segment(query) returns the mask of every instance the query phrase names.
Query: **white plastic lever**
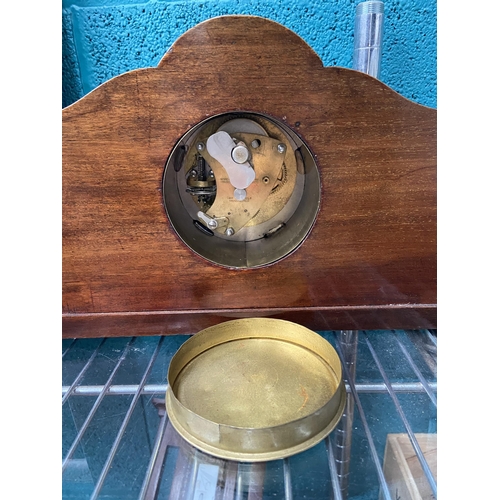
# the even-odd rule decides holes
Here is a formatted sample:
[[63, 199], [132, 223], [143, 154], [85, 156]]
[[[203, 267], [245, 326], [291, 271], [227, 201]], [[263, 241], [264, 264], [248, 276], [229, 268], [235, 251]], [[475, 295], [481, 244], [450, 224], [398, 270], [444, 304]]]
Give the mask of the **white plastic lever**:
[[255, 172], [248, 162], [240, 163], [236, 163], [232, 158], [232, 151], [236, 146], [230, 135], [224, 131], [219, 131], [209, 137], [206, 144], [208, 153], [220, 163], [227, 172], [231, 185], [237, 189], [245, 190], [255, 179]]

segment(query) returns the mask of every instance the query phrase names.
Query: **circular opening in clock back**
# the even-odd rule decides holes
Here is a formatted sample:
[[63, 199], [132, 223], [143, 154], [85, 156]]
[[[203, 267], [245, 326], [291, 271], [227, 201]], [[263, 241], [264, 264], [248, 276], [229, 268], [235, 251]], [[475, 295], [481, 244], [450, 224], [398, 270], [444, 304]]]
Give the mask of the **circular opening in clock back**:
[[265, 115], [253, 113], [228, 113], [209, 118], [189, 130], [178, 142], [168, 158], [163, 179], [163, 198], [167, 214], [174, 229], [182, 241], [198, 255], [211, 262], [225, 267], [246, 269], [270, 265], [284, 258], [298, 248], [307, 237], [317, 216], [320, 199], [320, 181], [318, 169], [309, 149], [292, 129]]

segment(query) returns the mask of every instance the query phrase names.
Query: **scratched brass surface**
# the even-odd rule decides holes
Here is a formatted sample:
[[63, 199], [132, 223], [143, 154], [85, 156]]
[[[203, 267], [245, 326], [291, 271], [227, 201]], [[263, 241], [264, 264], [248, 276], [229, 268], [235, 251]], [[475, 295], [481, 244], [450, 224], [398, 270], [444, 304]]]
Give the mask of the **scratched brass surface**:
[[187, 341], [173, 357], [168, 374], [167, 411], [174, 427], [190, 443], [206, 452], [223, 458], [244, 461], [260, 461], [277, 459], [292, 455], [313, 446], [331, 432], [340, 419], [345, 403], [345, 389], [342, 381], [340, 361], [333, 347], [319, 335], [299, 325], [287, 321], [264, 318], [252, 318], [225, 322], [200, 332]]
[[[288, 197], [274, 196], [274, 187], [281, 187], [277, 180], [285, 165], [284, 156], [278, 152], [277, 147], [282, 141], [255, 134], [233, 133], [234, 138], [247, 144], [252, 152], [252, 165], [257, 178], [246, 189], [247, 195], [246, 202], [242, 203], [234, 199], [234, 188], [230, 182], [226, 170], [218, 161], [211, 157], [206, 149], [201, 153], [212, 168], [217, 182], [217, 196], [214, 203], [207, 212], [208, 215], [215, 217], [230, 215], [230, 225], [237, 233], [245, 224], [255, 225], [257, 221], [252, 220], [259, 214], [259, 221], [265, 221], [275, 216], [283, 209], [293, 190], [293, 186], [291, 182], [286, 183], [288, 190]], [[289, 164], [295, 167], [293, 171], [296, 178], [296, 166], [294, 150], [287, 141], [287, 153], [286, 158]], [[257, 150], [249, 146], [255, 138], [259, 140], [261, 144]], [[261, 211], [266, 214], [266, 218], [262, 218]]]
[[[196, 163], [197, 154], [201, 154], [213, 170], [217, 181], [217, 197], [215, 203], [208, 210], [200, 203], [199, 208], [215, 218], [231, 212], [231, 219], [230, 226], [236, 231], [245, 225], [252, 226], [264, 223], [276, 216], [284, 207], [291, 197], [297, 178], [297, 162], [295, 156], [295, 149], [287, 135], [275, 124], [270, 120], [254, 114], [244, 119], [259, 124], [266, 136], [232, 131], [231, 136], [239, 141], [245, 142], [252, 154], [252, 165], [256, 172], [256, 180], [249, 187], [247, 201], [243, 204], [234, 201], [233, 197], [234, 189], [230, 183], [224, 167], [209, 154], [206, 148], [199, 152], [197, 146], [200, 142], [206, 144], [208, 137], [213, 134], [225, 124], [235, 121], [233, 116], [228, 114], [213, 118], [203, 125], [188, 149], [185, 161], [185, 177]], [[280, 142], [287, 146], [284, 156], [276, 151], [276, 147]], [[254, 139], [258, 139], [261, 144], [257, 150], [250, 146]], [[215, 232], [223, 234], [226, 227], [219, 227]], [[261, 181], [265, 176], [269, 179], [267, 185]]]

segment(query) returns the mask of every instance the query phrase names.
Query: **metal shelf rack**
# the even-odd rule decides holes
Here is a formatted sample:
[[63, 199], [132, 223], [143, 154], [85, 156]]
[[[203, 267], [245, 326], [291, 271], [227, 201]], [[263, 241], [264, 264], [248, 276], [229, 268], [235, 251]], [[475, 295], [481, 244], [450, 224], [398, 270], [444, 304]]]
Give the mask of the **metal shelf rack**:
[[[63, 376], [62, 396], [63, 426], [62, 499], [171, 499], [235, 500], [290, 499], [393, 499], [437, 497], [435, 454], [437, 394], [436, 368], [437, 354], [437, 332], [427, 330], [413, 331], [391, 330], [387, 331], [354, 331], [320, 332], [337, 350], [342, 360], [348, 399], [344, 414], [338, 426], [325, 440], [309, 450], [284, 460], [255, 464], [229, 462], [203, 454], [184, 441], [171, 426], [165, 411], [166, 373], [171, 357], [188, 337], [180, 336], [63, 340], [62, 358]], [[393, 456], [393, 443], [403, 443]], [[406, 463], [401, 453], [405, 449], [410, 451]]]

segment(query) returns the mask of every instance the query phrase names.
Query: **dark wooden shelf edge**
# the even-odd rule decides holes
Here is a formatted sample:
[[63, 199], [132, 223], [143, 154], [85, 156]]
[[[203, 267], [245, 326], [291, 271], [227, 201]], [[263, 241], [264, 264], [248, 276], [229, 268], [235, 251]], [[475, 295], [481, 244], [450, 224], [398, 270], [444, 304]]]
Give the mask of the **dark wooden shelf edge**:
[[345, 306], [324, 308], [270, 309], [245, 309], [174, 311], [126, 312], [86, 314], [62, 314], [62, 338], [73, 338], [122, 337], [152, 335], [192, 334], [220, 322], [238, 318], [255, 317], [269, 317], [288, 320], [302, 325], [315, 331], [351, 329], [361, 330], [366, 329], [406, 329], [437, 328], [437, 308], [435, 304], [396, 304], [398, 305], [366, 306]]

